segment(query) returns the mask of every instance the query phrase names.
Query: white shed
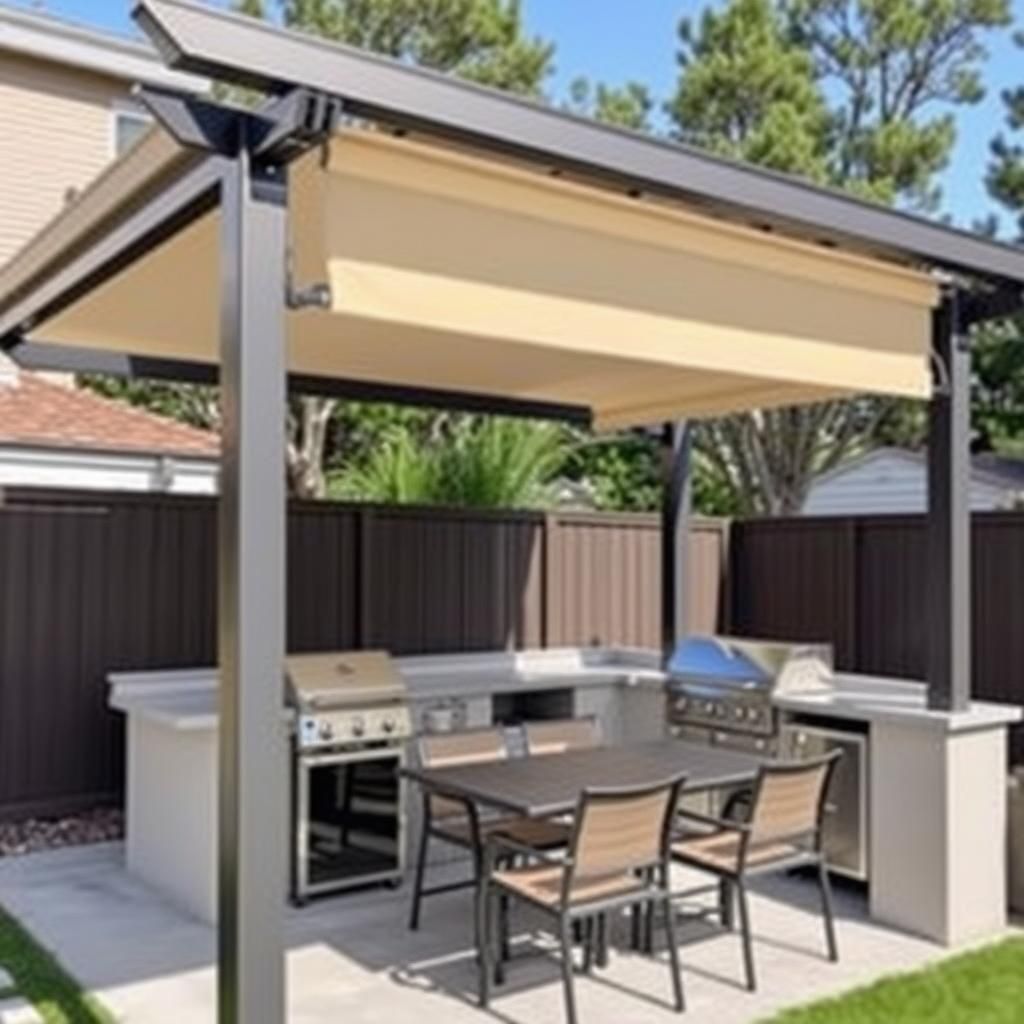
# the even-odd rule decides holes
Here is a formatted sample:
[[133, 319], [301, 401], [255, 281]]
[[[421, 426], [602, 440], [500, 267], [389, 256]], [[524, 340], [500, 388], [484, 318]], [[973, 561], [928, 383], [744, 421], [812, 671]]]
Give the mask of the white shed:
[[[811, 486], [801, 514], [810, 516], [924, 513], [926, 509], [927, 479], [927, 453], [892, 447], [882, 447], [857, 457], [818, 477]], [[987, 453], [972, 457], [971, 506], [976, 512], [1014, 508], [1021, 504], [1024, 497], [1024, 461]]]

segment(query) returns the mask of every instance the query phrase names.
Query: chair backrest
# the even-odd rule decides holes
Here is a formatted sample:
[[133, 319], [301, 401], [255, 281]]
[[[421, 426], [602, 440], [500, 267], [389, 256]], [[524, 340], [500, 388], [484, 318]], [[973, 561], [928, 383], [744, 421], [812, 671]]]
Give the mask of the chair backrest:
[[[508, 755], [504, 734], [501, 729], [478, 729], [461, 732], [443, 733], [423, 736], [418, 739], [418, 751], [420, 764], [426, 768], [442, 768], [504, 760]], [[466, 815], [466, 806], [458, 801], [431, 794], [429, 798], [430, 813], [433, 820]]]
[[809, 838], [818, 840], [825, 807], [825, 799], [831, 774], [842, 751], [836, 750], [821, 758], [798, 762], [783, 762], [762, 766], [755, 789], [749, 822], [750, 827], [749, 842], [753, 844]]
[[601, 744], [601, 734], [599, 721], [594, 717], [575, 718], [527, 722], [524, 727], [527, 751], [530, 756], [559, 753], [568, 751], [594, 748]]
[[570, 866], [567, 876], [567, 893], [574, 879], [612, 876], [657, 865], [666, 855], [670, 829], [683, 780], [681, 776], [643, 787], [584, 790], [579, 799], [570, 849]]

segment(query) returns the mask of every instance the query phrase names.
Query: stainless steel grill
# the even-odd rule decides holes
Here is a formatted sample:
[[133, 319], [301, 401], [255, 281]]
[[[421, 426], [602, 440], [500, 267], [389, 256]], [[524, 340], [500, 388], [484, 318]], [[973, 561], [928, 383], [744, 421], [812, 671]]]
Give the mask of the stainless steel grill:
[[[682, 641], [667, 665], [667, 716], [672, 733], [680, 737], [710, 745], [756, 752], [785, 759], [819, 756], [839, 747], [845, 753], [832, 776], [826, 808], [823, 843], [831, 870], [862, 881], [868, 879], [867, 820], [867, 778], [868, 736], [851, 731], [848, 723], [811, 721], [805, 716], [784, 715], [775, 707], [774, 698], [786, 694], [818, 691], [831, 685], [833, 661], [829, 644], [797, 644], [726, 637], [694, 636]], [[720, 814], [742, 814], [750, 794], [742, 790], [720, 794]]]
[[398, 883], [404, 870], [406, 840], [405, 787], [402, 771], [405, 761], [405, 741], [413, 731], [406, 684], [391, 658], [383, 651], [317, 653], [290, 657], [286, 664], [288, 698], [296, 712], [293, 797], [294, 823], [293, 897], [300, 903], [311, 896], [377, 882]]
[[674, 651], [667, 665], [667, 714], [670, 727], [689, 738], [761, 751], [776, 752], [780, 718], [773, 704], [774, 695], [818, 689], [828, 684], [832, 668], [832, 648], [823, 644], [798, 644], [713, 636], [694, 636], [686, 638]]

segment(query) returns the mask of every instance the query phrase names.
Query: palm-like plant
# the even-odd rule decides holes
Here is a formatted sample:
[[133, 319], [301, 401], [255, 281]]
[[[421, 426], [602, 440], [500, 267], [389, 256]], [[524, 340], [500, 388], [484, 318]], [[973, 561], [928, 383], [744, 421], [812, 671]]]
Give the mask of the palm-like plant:
[[346, 470], [335, 481], [331, 491], [337, 496], [373, 501], [497, 508], [543, 507], [551, 501], [550, 483], [564, 465], [569, 451], [567, 433], [557, 425], [513, 419], [462, 417], [439, 436], [419, 443], [408, 430], [396, 429], [363, 465]]

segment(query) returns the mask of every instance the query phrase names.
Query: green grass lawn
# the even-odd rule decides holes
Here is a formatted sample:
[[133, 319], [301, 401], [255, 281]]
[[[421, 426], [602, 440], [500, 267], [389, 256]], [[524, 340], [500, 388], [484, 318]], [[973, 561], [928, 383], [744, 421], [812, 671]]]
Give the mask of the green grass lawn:
[[1021, 1024], [1024, 1020], [1024, 939], [1014, 938], [986, 948], [960, 955], [923, 971], [887, 978], [849, 994], [785, 1012], [773, 1018], [768, 1024]]
[[66, 973], [52, 956], [38, 945], [32, 937], [11, 917], [0, 908], [0, 963], [14, 979], [14, 990], [3, 992], [0, 996], [16, 994], [33, 1004], [46, 1024], [114, 1024], [114, 1018], [91, 997], [85, 994], [77, 983]]

